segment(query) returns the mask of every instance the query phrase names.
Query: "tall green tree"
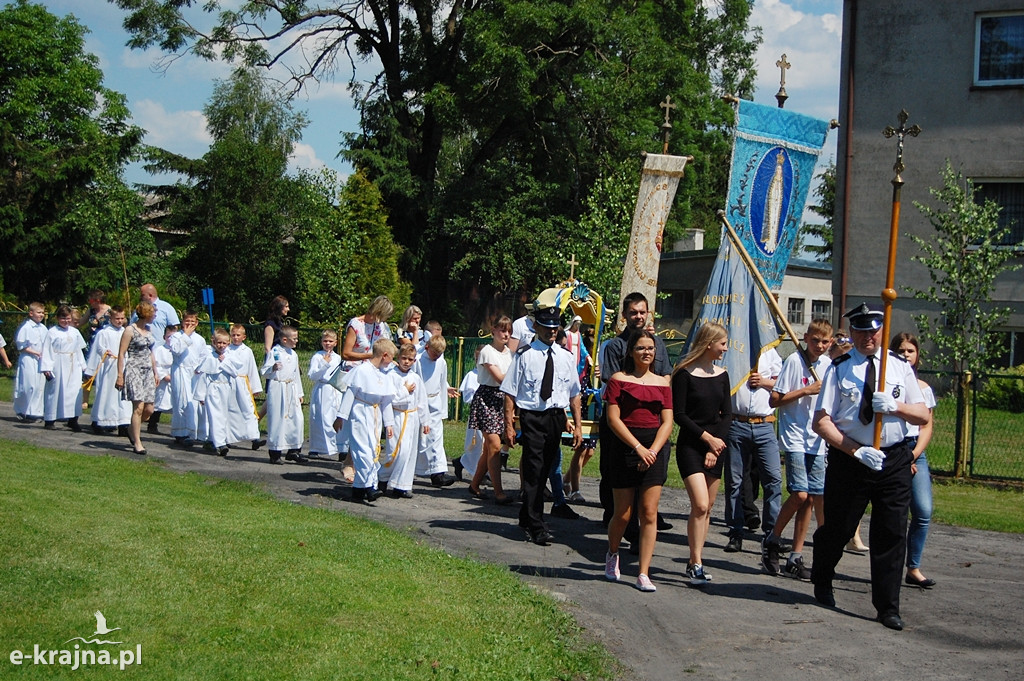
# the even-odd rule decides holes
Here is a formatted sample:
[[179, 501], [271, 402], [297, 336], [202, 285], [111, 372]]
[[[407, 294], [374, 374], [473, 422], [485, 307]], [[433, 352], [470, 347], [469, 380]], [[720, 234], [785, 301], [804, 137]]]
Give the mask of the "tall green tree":
[[0, 136], [0, 154], [4, 160], [0, 173], [0, 242], [4, 243], [0, 263], [3, 288], [25, 299], [56, 299], [70, 294], [76, 285], [72, 273], [99, 266], [91, 231], [98, 225], [68, 219], [68, 215], [91, 201], [86, 195], [102, 184], [119, 182], [119, 170], [139, 143], [143, 131], [128, 123], [130, 116], [124, 96], [103, 86], [103, 76], [96, 57], [83, 51], [86, 29], [72, 17], [58, 18], [42, 6], [19, 0], [0, 9]]
[[931, 284], [927, 289], [908, 288], [914, 297], [935, 304], [940, 312], [937, 319], [925, 314], [914, 318], [924, 337], [936, 346], [936, 365], [952, 367], [958, 373], [983, 369], [1002, 350], [994, 331], [1007, 320], [1010, 309], [991, 304], [996, 279], [1004, 273], [1017, 270], [1020, 266], [1009, 262], [1017, 255], [1012, 249], [998, 247], [1010, 228], [999, 224], [998, 215], [1000, 207], [993, 201], [976, 202], [974, 183], [954, 169], [948, 159], [942, 174], [942, 186], [929, 190], [941, 207], [933, 207], [914, 202], [934, 228], [934, 234], [924, 237], [909, 235], [922, 252], [913, 259], [928, 267]]
[[[326, 77], [340, 64], [352, 65], [349, 82], [361, 112], [361, 132], [347, 137], [345, 155], [379, 187], [398, 242], [403, 248], [402, 268], [415, 284], [417, 302], [432, 311], [459, 311], [471, 318], [470, 299], [487, 299], [508, 285], [530, 290], [547, 285], [560, 272], [548, 242], [567, 244], [594, 182], [642, 151], [659, 151], [660, 101], [670, 94], [680, 105], [673, 118], [672, 152], [695, 155], [674, 219], [690, 227], [713, 226], [726, 189], [732, 110], [717, 97], [727, 92], [742, 96], [752, 93], [752, 58], [759, 36], [748, 24], [751, 6], [748, 0], [689, 1], [539, 0], [535, 2], [461, 0], [447, 5], [409, 0], [369, 0], [359, 3], [249, 0], [227, 6], [215, 0], [198, 7], [175, 0], [110, 0], [127, 11], [132, 47], [158, 46], [168, 52], [190, 51], [207, 58], [243, 58], [252, 65], [293, 64], [293, 84]], [[464, 258], [471, 248], [478, 248], [482, 234], [498, 235], [529, 268], [522, 276], [497, 257]], [[379, 63], [379, 70], [365, 82], [356, 77], [356, 64]], [[216, 25], [205, 33], [195, 27], [212, 22]]]
[[175, 264], [182, 276], [180, 295], [187, 300], [198, 301], [200, 288], [213, 287], [215, 294], [214, 315], [229, 315], [234, 319], [263, 318], [268, 301], [277, 294], [291, 296], [294, 285], [294, 226], [290, 205], [298, 189], [286, 173], [288, 158], [306, 123], [304, 115], [293, 111], [289, 103], [276, 95], [255, 70], [243, 69], [236, 70], [228, 80], [217, 83], [204, 112], [213, 143], [202, 159], [192, 160], [154, 149], [150, 154], [150, 171], [183, 173], [187, 179], [174, 186], [151, 189], [172, 194], [169, 225], [187, 233], [187, 244], [175, 253]]
[[819, 176], [820, 181], [812, 192], [818, 203], [808, 204], [807, 208], [822, 219], [822, 223], [805, 223], [801, 230], [801, 237], [810, 236], [813, 240], [801, 238], [800, 243], [802, 250], [811, 254], [820, 262], [831, 262], [833, 258], [835, 200], [836, 194], [836, 166], [833, 160]]

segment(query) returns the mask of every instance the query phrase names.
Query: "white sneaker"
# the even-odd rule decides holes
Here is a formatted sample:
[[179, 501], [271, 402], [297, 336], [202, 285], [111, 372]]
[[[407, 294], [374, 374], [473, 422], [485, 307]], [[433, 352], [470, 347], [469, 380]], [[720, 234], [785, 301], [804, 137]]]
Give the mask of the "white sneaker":
[[656, 592], [656, 587], [652, 583], [646, 574], [641, 573], [638, 577], [635, 587], [642, 592]]
[[582, 494], [578, 491], [574, 491], [567, 497], [567, 501], [577, 503], [585, 503], [586, 501]]
[[618, 553], [612, 554], [607, 552], [606, 556], [605, 575], [607, 580], [612, 581], [618, 581], [620, 577], [619, 562], [619, 558]]
[[712, 580], [712, 575], [705, 573], [701, 564], [690, 564], [687, 568], [686, 573], [689, 578], [691, 586], [704, 586]]

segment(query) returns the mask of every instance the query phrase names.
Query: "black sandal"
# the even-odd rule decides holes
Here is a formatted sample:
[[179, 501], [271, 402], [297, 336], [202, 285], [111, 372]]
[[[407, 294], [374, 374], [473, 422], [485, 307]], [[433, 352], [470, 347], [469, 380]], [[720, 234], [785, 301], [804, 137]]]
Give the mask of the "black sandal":
[[475, 490], [470, 486], [468, 489], [470, 496], [478, 500], [485, 500], [489, 498], [485, 491]]

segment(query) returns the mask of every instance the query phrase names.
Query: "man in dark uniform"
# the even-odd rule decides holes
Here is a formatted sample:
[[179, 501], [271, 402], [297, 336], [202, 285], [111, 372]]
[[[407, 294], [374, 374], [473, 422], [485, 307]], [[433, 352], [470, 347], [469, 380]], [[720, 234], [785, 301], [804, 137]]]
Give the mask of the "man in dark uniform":
[[518, 523], [526, 532], [529, 539], [539, 545], [547, 545], [554, 538], [543, 519], [544, 487], [555, 461], [561, 454], [560, 445], [561, 435], [567, 424], [566, 409], [572, 408], [573, 446], [578, 446], [582, 440], [580, 384], [573, 355], [553, 342], [562, 319], [557, 307], [534, 310], [534, 340], [519, 347], [501, 385], [504, 399], [506, 438], [511, 445], [516, 443], [514, 420], [515, 409], [519, 407], [522, 452], [520, 466], [522, 485], [522, 504]]
[[[622, 369], [629, 337], [634, 330], [642, 330], [648, 326], [649, 311], [647, 298], [641, 293], [634, 292], [627, 295], [622, 302], [622, 316], [626, 323], [623, 332], [609, 341], [602, 350], [599, 357], [601, 378], [605, 381]], [[607, 457], [600, 457], [600, 478], [599, 489], [600, 501], [604, 511], [603, 521], [606, 526], [613, 515], [614, 505], [613, 495], [605, 465]], [[672, 367], [664, 341], [659, 336], [655, 336], [655, 360], [651, 367], [653, 373], [663, 376], [671, 374]], [[639, 534], [638, 513], [634, 512], [624, 535], [632, 546]], [[599, 438], [615, 437], [608, 427], [603, 410], [599, 426]], [[658, 529], [663, 531], [672, 528], [670, 524], [658, 513]]]
[[[923, 425], [930, 416], [911, 366], [897, 354], [888, 355], [883, 391], [878, 391], [881, 354], [886, 346], [881, 337], [882, 312], [863, 303], [845, 315], [850, 321], [854, 349], [836, 359], [824, 374], [812, 426], [829, 446], [824, 492], [824, 523], [814, 534], [812, 577], [816, 601], [828, 606], [836, 605], [831, 583], [846, 543], [852, 538], [867, 504], [871, 502], [870, 549], [872, 600], [879, 621], [890, 629], [901, 630], [905, 624], [900, 616], [899, 600], [902, 571], [906, 550], [907, 518], [911, 492], [912, 447], [907, 443], [907, 424]], [[876, 413], [882, 420], [880, 448], [873, 447]]]

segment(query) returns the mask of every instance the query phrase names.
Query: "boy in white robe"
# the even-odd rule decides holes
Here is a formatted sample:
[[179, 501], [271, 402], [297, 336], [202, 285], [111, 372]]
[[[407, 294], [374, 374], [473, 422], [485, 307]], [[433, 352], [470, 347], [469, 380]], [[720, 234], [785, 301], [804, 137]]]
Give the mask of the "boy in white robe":
[[429, 426], [422, 423], [428, 414], [426, 394], [421, 377], [411, 370], [417, 358], [417, 344], [406, 338], [398, 351], [396, 360], [384, 374], [393, 381], [394, 396], [390, 402], [395, 423], [392, 437], [388, 437], [378, 472], [378, 489], [383, 492], [386, 488], [392, 498], [412, 498], [412, 485], [414, 479], [419, 437], [429, 432]]
[[260, 437], [259, 420], [255, 403], [255, 395], [263, 392], [261, 377], [252, 350], [245, 344], [246, 332], [244, 325], [236, 323], [231, 326], [230, 331], [231, 344], [226, 348], [237, 373], [233, 381], [234, 395], [235, 399], [229, 403], [228, 418], [228, 442], [248, 441], [254, 452], [267, 443]]
[[198, 402], [192, 397], [197, 380], [196, 369], [208, 354], [206, 342], [196, 331], [198, 324], [198, 316], [193, 310], [185, 310], [180, 329], [169, 338], [169, 346], [173, 359], [171, 371], [171, 390], [172, 408], [171, 433], [177, 446], [191, 447], [200, 437]]
[[391, 340], [382, 338], [373, 343], [371, 358], [360, 363], [348, 373], [348, 386], [342, 397], [335, 428], [340, 429], [344, 423], [348, 423], [350, 454], [355, 472], [351, 500], [358, 503], [372, 504], [381, 494], [377, 489], [379, 464], [381, 448], [381, 429], [383, 424], [389, 441], [394, 435], [394, 415], [390, 405], [394, 394], [394, 382], [383, 373], [397, 352], [397, 348]]
[[84, 375], [93, 377], [92, 382], [94, 396], [91, 411], [92, 431], [96, 434], [111, 434], [117, 427], [119, 435], [127, 436], [132, 412], [132, 402], [122, 399], [122, 392], [116, 389], [115, 384], [117, 377], [117, 358], [127, 318], [123, 307], [112, 307], [109, 311], [109, 322], [94, 333], [91, 344]]
[[310, 361], [307, 375], [314, 384], [309, 405], [310, 435], [309, 456], [334, 460], [338, 459], [337, 435], [334, 430], [333, 424], [337, 417], [342, 395], [329, 382], [341, 365], [341, 357], [335, 350], [338, 342], [337, 333], [333, 330], [327, 329], [321, 335], [322, 350], [315, 353]]
[[230, 403], [235, 401], [234, 383], [237, 373], [234, 363], [227, 349], [230, 338], [228, 331], [222, 328], [215, 328], [211, 340], [212, 349], [196, 370], [199, 377], [194, 390], [194, 398], [204, 407], [203, 412], [206, 419], [206, 431], [214, 450], [222, 457], [227, 456], [229, 449], [227, 445], [229, 437], [228, 411]]
[[39, 420], [43, 417], [45, 378], [39, 368], [43, 345], [47, 330], [43, 322], [45, 314], [43, 305], [37, 301], [29, 305], [28, 318], [17, 330], [14, 340], [15, 347], [19, 352], [13, 399], [14, 411], [21, 421], [31, 423]]
[[170, 325], [165, 328], [164, 343], [152, 348], [156, 368], [157, 380], [157, 385], [154, 406], [154, 414], [172, 412], [171, 377], [171, 370], [173, 363], [173, 357], [168, 346], [170, 338], [179, 328], [175, 325]]
[[44, 391], [44, 428], [55, 429], [55, 420], [67, 420], [68, 427], [74, 432], [82, 432], [78, 420], [82, 412], [82, 376], [85, 363], [84, 351], [86, 344], [78, 329], [72, 326], [72, 310], [63, 304], [56, 310], [57, 325], [49, 329], [45, 337], [39, 368], [47, 382]]
[[[456, 479], [463, 480], [463, 470], [469, 470], [471, 474], [475, 471], [482, 453], [483, 445], [483, 433], [478, 429], [471, 429], [467, 427], [462, 455], [453, 460]], [[467, 416], [471, 408], [472, 401], [479, 386], [479, 379], [476, 364], [482, 345], [476, 349], [474, 357], [474, 368], [465, 374], [459, 389]]]
[[443, 336], [438, 334], [431, 336], [427, 343], [425, 352], [421, 354], [414, 366], [414, 371], [422, 378], [427, 395], [429, 414], [423, 425], [429, 426], [429, 432], [420, 436], [416, 469], [416, 475], [429, 476], [433, 487], [444, 487], [452, 485], [456, 478], [447, 473], [448, 465], [443, 442], [443, 420], [448, 418], [448, 400], [458, 396], [458, 391], [448, 385], [446, 361], [444, 357], [446, 342]]
[[304, 421], [302, 406], [304, 394], [296, 349], [298, 333], [294, 327], [286, 326], [282, 328], [279, 344], [275, 345], [267, 356], [261, 370], [262, 375], [266, 378], [266, 403], [267, 437], [270, 463], [281, 464], [282, 452], [287, 460], [303, 463], [308, 460], [300, 454], [304, 438]]

